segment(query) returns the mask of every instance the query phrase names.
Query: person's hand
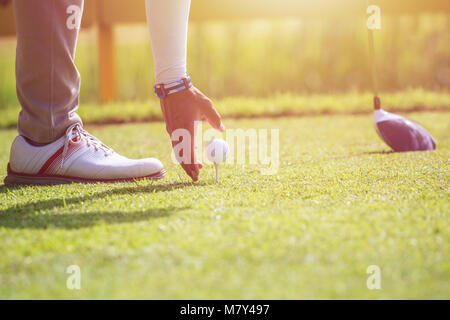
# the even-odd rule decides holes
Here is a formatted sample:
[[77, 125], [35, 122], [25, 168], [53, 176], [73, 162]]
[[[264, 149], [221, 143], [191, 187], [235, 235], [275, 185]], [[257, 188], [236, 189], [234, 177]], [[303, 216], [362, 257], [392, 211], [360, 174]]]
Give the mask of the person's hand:
[[[186, 172], [194, 181], [198, 181], [199, 171], [202, 167], [201, 162], [197, 161], [195, 153], [195, 121], [199, 121], [203, 118], [206, 118], [213, 128], [223, 132], [225, 128], [221, 121], [221, 117], [213, 106], [212, 101], [199, 90], [193, 86], [188, 89], [172, 94], [160, 99], [160, 103], [166, 126], [167, 131], [171, 138], [176, 158]], [[189, 133], [190, 142], [185, 140], [185, 143], [189, 142], [189, 145], [185, 146], [188, 150], [188, 154], [177, 154], [180, 149], [179, 145], [184, 138], [178, 135], [184, 132]]]

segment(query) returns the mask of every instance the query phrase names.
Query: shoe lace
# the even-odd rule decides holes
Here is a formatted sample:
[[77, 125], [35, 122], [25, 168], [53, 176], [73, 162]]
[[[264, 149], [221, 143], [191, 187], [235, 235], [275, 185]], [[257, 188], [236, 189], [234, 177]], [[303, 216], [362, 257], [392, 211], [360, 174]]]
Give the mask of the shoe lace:
[[61, 168], [63, 167], [65, 159], [68, 149], [69, 143], [74, 144], [78, 144], [82, 142], [82, 140], [86, 141], [86, 145], [88, 148], [92, 146], [96, 152], [100, 150], [104, 152], [105, 157], [111, 155], [114, 151], [110, 148], [104, 144], [98, 139], [90, 134], [82, 128], [80, 124], [75, 124], [71, 126], [66, 130], [64, 145], [60, 167]]

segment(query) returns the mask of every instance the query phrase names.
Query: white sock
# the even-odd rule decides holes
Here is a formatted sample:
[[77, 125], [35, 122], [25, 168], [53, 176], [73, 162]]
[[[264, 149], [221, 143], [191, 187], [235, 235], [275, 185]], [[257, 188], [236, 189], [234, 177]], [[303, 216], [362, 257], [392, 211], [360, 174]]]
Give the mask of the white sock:
[[153, 54], [155, 73], [155, 83], [168, 83], [176, 81], [186, 76], [186, 61], [187, 41], [188, 19], [191, 0], [146, 0], [146, 14]]

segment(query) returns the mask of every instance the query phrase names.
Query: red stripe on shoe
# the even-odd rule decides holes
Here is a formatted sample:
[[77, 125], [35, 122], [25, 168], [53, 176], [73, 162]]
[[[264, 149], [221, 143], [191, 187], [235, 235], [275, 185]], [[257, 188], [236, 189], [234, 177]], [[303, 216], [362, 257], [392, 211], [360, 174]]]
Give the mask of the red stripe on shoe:
[[[84, 141], [77, 144], [69, 144], [65, 157], [64, 161], [67, 161], [71, 156], [85, 145]], [[46, 170], [46, 171], [42, 173], [50, 174], [55, 174], [59, 168], [62, 158], [62, 154], [61, 156], [56, 158]]]
[[41, 175], [45, 173], [46, 171], [55, 160], [59, 157], [61, 157], [64, 147], [63, 145], [62, 147], [55, 152], [44, 164], [41, 168], [38, 173], [38, 175]]
[[[62, 155], [64, 148], [64, 146], [63, 146], [55, 152], [44, 164], [39, 171], [38, 174], [43, 174], [47, 172], [52, 172], [60, 161], [62, 160]], [[69, 142], [69, 144], [66, 153], [66, 159], [67, 159], [76, 151], [84, 145], [84, 144], [81, 143], [77, 144], [73, 144]], [[75, 142], [76, 142], [80, 140], [79, 136], [71, 140]]]

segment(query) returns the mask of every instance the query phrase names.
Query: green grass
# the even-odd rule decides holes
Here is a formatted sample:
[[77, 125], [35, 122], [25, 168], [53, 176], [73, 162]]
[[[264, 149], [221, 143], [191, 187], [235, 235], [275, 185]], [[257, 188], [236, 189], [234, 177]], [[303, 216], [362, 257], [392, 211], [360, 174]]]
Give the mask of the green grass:
[[[435, 113], [412, 113], [409, 117], [420, 122], [431, 131], [437, 140], [438, 148], [435, 152], [391, 154], [373, 131], [372, 116], [333, 116], [226, 121], [227, 128], [280, 128], [280, 171], [274, 176], [263, 176], [251, 165], [227, 165], [222, 168], [220, 184], [213, 183], [213, 168], [205, 166], [198, 183], [190, 183], [179, 167], [171, 163], [168, 140], [162, 123], [139, 124], [115, 126], [86, 126], [90, 131], [119, 152], [132, 157], [155, 156], [161, 159], [168, 170], [167, 178], [156, 182], [9, 188], [0, 185], [0, 298], [330, 298], [450, 298], [450, 264], [448, 216], [450, 209], [449, 170], [450, 148], [450, 112]], [[15, 130], [0, 130], [0, 176], [4, 177], [10, 143], [16, 134]], [[81, 291], [66, 290], [66, 267], [79, 264], [82, 274]], [[366, 287], [368, 265], [379, 265], [382, 273], [382, 290], [369, 291]]]
[[[372, 93], [355, 93], [327, 94], [306, 95], [278, 94], [264, 98], [240, 97], [231, 97], [214, 100], [216, 107], [224, 118], [236, 117], [258, 117], [267, 116], [296, 115], [339, 114], [372, 113]], [[101, 105], [90, 103], [80, 105], [79, 112], [85, 123], [101, 124], [123, 122], [139, 122], [151, 120], [163, 120], [158, 100], [154, 98], [146, 102], [120, 102]], [[431, 110], [443, 110], [450, 111], [450, 92], [443, 91], [439, 92], [428, 91], [421, 89], [415, 89], [392, 93], [386, 93], [382, 95], [383, 104], [390, 110], [409, 112], [420, 109]], [[0, 128], [11, 128], [16, 126], [19, 105], [1, 110]]]

